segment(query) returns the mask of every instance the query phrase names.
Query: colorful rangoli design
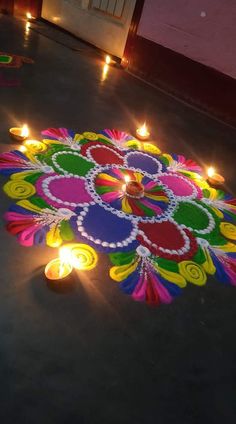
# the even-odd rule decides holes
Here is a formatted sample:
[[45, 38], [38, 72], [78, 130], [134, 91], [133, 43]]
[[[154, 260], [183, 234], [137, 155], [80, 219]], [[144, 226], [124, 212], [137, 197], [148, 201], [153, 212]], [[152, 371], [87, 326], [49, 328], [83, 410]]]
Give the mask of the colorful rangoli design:
[[0, 52], [0, 67], [13, 68], [18, 68], [22, 66], [25, 63], [31, 64], [35, 62], [32, 59], [25, 57], [17, 55], [10, 54], [2, 52]]
[[199, 166], [194, 162], [179, 155], [161, 153], [157, 147], [149, 143], [142, 143], [122, 131], [105, 130], [98, 134], [90, 132], [79, 134], [63, 128], [57, 129], [52, 128], [42, 132], [44, 138], [41, 142], [25, 141], [26, 153], [16, 150], [0, 155], [0, 173], [11, 177], [3, 188], [6, 194], [16, 201], [5, 215], [7, 230], [18, 238], [19, 243], [25, 246], [44, 244], [54, 247], [70, 242], [86, 243], [96, 250], [108, 254], [112, 264], [109, 276], [119, 284], [122, 291], [138, 301], [145, 301], [151, 304], [170, 303], [182, 290], [189, 283], [201, 286], [207, 282], [207, 275], [213, 275], [222, 283], [236, 285], [236, 228], [235, 224], [236, 200], [217, 189], [210, 187], [203, 177]]

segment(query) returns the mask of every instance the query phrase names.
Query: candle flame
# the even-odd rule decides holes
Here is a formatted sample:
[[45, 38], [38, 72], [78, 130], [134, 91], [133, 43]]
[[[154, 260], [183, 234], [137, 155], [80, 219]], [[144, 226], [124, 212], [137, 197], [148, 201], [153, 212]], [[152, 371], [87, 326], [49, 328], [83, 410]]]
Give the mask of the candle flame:
[[209, 176], [210, 178], [213, 177], [214, 173], [215, 175], [215, 169], [213, 167], [209, 167], [207, 171], [208, 178]]
[[68, 265], [72, 266], [72, 257], [70, 248], [66, 246], [64, 246], [59, 249], [60, 266], [59, 264], [59, 277], [61, 278], [63, 275], [64, 274], [66, 265]]
[[144, 123], [139, 129], [138, 127], [138, 132], [141, 136], [145, 136], [149, 135], [148, 128], [147, 130], [146, 122], [144, 122]]
[[126, 175], [125, 174], [124, 179], [126, 183], [127, 184], [130, 180], [130, 176]]
[[65, 246], [64, 246], [59, 249], [59, 257], [63, 265], [64, 264], [70, 264], [71, 266], [72, 260], [71, 249], [69, 247]]
[[110, 67], [106, 64], [104, 64], [103, 69], [101, 80], [102, 82], [106, 80], [109, 68]]
[[29, 133], [29, 130], [27, 125], [25, 124], [24, 124], [21, 130], [21, 136], [24, 137], [28, 137]]
[[105, 62], [108, 66], [111, 62], [111, 57], [108, 55], [107, 54], [105, 58]]
[[26, 15], [27, 19], [32, 19], [32, 14], [29, 12], [27, 12]]
[[28, 34], [30, 29], [30, 22], [26, 22], [25, 29], [26, 34]]
[[79, 257], [74, 256], [72, 263], [73, 261], [73, 267], [78, 270], [83, 269], [82, 261], [82, 257], [79, 256]]

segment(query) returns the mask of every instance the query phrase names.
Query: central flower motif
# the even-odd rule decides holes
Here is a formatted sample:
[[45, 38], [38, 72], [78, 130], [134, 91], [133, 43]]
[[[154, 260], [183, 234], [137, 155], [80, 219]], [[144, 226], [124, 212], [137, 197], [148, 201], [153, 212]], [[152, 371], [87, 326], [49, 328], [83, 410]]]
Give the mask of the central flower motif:
[[128, 168], [120, 167], [113, 168], [106, 167], [103, 171], [98, 173], [92, 180], [92, 186], [95, 190], [97, 199], [99, 195], [101, 201], [108, 204], [115, 211], [121, 211], [127, 214], [139, 217], [149, 218], [150, 217], [160, 217], [167, 211], [172, 201], [171, 199], [171, 195], [167, 188], [156, 179], [151, 178], [143, 173], [134, 171]]

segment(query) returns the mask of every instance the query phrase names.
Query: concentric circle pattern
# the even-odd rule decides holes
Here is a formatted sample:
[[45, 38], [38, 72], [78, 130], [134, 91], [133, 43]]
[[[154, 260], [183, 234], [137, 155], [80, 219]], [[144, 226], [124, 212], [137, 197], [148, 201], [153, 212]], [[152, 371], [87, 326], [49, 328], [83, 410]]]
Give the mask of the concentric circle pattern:
[[169, 303], [189, 284], [200, 286], [206, 284], [208, 274], [213, 275], [221, 282], [236, 285], [236, 228], [235, 224], [236, 200], [222, 191], [211, 188], [201, 173], [201, 168], [193, 161], [182, 156], [163, 153], [151, 143], [142, 143], [123, 131], [107, 129], [98, 133], [86, 131], [81, 134], [62, 128], [50, 128], [42, 132], [43, 141], [30, 140], [24, 143], [25, 153], [16, 150], [0, 155], [0, 173], [10, 177], [3, 188], [5, 193], [15, 201], [5, 215], [7, 229], [24, 246], [44, 244], [54, 247], [62, 245], [66, 250], [68, 242], [73, 256], [73, 265], [79, 269], [90, 270], [98, 264], [96, 250], [108, 254], [113, 266], [110, 271], [111, 278], [119, 283], [121, 290], [137, 301], [145, 301], [152, 304]]

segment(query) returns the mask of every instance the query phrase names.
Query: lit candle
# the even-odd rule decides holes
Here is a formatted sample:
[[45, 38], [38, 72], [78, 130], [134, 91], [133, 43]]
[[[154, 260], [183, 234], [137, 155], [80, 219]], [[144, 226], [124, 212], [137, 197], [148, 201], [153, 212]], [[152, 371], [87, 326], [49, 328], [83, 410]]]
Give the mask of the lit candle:
[[35, 18], [36, 17], [32, 16], [33, 15], [29, 12], [26, 13], [26, 18], [29, 20], [34, 20]]
[[50, 288], [55, 291], [64, 292], [69, 291], [73, 288], [74, 284], [74, 282], [72, 278], [71, 279], [71, 275], [73, 268], [71, 264], [60, 257], [52, 260], [46, 265], [45, 270], [45, 274], [49, 288]]
[[109, 68], [108, 64], [104, 64], [102, 73], [101, 80], [102, 82], [106, 80]]
[[107, 54], [105, 58], [105, 62], [108, 66], [111, 62], [111, 57], [108, 55]]
[[110, 55], [106, 55], [105, 58], [105, 64], [108, 65], [115, 65], [116, 63], [116, 62]]
[[209, 183], [216, 186], [224, 184], [225, 180], [225, 178], [221, 175], [215, 172], [215, 169], [213, 167], [209, 167], [207, 171], [208, 178], [207, 178]]
[[16, 140], [19, 141], [24, 141], [29, 135], [29, 130], [27, 125], [25, 123], [22, 128], [18, 127], [16, 127], [10, 128], [9, 132], [11, 137]]
[[146, 123], [143, 124], [143, 125], [136, 130], [136, 134], [137, 138], [143, 141], [147, 140], [149, 138], [150, 134], [150, 133], [147, 128], [146, 125]]
[[25, 31], [26, 35], [28, 35], [30, 28], [30, 24], [27, 20], [25, 27]]

